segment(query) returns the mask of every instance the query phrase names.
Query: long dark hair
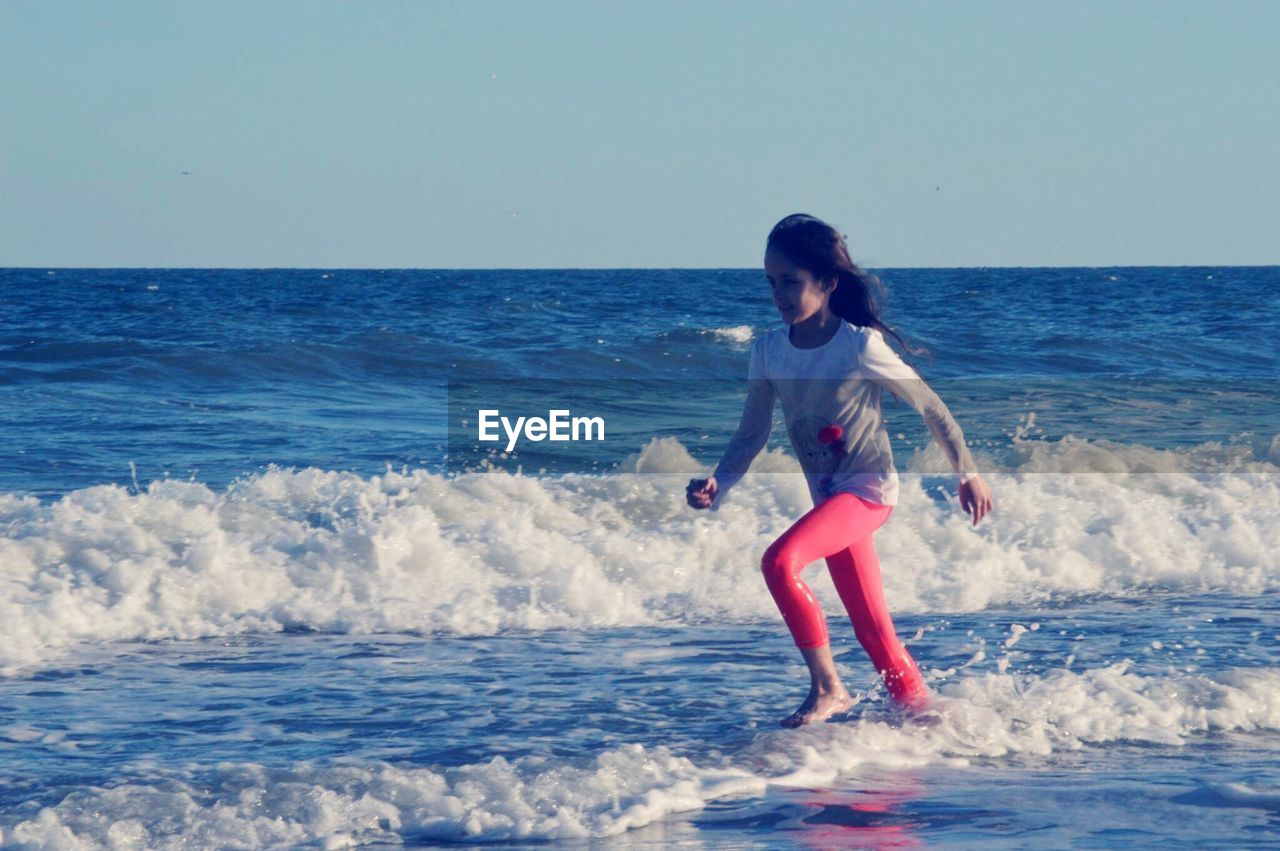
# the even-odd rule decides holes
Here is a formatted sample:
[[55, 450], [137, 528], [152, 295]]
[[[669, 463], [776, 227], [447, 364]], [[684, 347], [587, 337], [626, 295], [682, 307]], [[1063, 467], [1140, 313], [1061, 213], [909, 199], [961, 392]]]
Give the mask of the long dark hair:
[[888, 295], [886, 289], [878, 277], [857, 266], [851, 259], [844, 236], [824, 221], [806, 214], [791, 214], [775, 224], [768, 237], [766, 249], [775, 249], [796, 265], [820, 280], [835, 278], [838, 284], [830, 296], [829, 307], [835, 315], [855, 325], [879, 329], [886, 337], [892, 336], [903, 350], [914, 355], [927, 355], [927, 350], [909, 345], [881, 317]]

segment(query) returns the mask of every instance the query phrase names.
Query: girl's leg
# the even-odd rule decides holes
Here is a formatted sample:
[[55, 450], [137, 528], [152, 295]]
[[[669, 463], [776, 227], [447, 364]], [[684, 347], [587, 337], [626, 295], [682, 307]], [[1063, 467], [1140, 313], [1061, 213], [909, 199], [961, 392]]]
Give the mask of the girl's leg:
[[851, 543], [847, 549], [826, 558], [830, 574], [852, 621], [857, 638], [882, 676], [890, 694], [897, 703], [914, 708], [922, 705], [927, 696], [927, 689], [915, 662], [896, 634], [884, 597], [880, 568], [871, 536], [867, 535]]
[[853, 541], [869, 537], [888, 517], [891, 508], [864, 501], [851, 494], [840, 493], [825, 501], [804, 515], [768, 548], [762, 560], [762, 570], [767, 584], [797, 645], [804, 656], [811, 675], [811, 691], [808, 699], [783, 725], [795, 726], [824, 718], [847, 707], [851, 702], [836, 672], [831, 658], [825, 618], [811, 590], [798, 575], [804, 567], [820, 558], [844, 552]]

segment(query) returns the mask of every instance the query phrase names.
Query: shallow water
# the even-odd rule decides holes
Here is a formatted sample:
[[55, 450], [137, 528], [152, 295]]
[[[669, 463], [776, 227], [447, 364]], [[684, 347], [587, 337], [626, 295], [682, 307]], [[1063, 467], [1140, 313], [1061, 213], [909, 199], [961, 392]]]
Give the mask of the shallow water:
[[751, 843], [805, 847], [994, 841], [1203, 845], [1231, 832], [1244, 841], [1273, 835], [1280, 801], [1273, 771], [1280, 743], [1280, 621], [1271, 607], [1252, 598], [1203, 600], [1170, 595], [1142, 601], [1081, 598], [1074, 605], [898, 619], [940, 700], [925, 724], [889, 707], [844, 624], [833, 621], [840, 665], [860, 702], [841, 720], [793, 732], [775, 726], [804, 691], [805, 675], [787, 641], [770, 625], [556, 631], [481, 637], [292, 633], [213, 639], [119, 644], [76, 652], [61, 665], [7, 679], [0, 691], [3, 774], [9, 840], [51, 837], [55, 824], [103, 841], [130, 829], [148, 846], [195, 837], [219, 844], [287, 844], [311, 835], [364, 843], [613, 836], [632, 823], [627, 845]]

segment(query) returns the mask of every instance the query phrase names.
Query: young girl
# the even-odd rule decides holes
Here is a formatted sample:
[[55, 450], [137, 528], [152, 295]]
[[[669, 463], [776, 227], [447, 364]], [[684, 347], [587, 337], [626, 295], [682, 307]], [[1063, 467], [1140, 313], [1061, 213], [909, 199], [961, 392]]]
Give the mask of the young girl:
[[991, 491], [978, 475], [960, 428], [942, 401], [886, 343], [886, 333], [903, 342], [880, 318], [879, 281], [853, 264], [842, 236], [827, 223], [800, 213], [780, 220], [768, 237], [764, 266], [774, 302], [785, 325], [757, 338], [750, 356], [747, 397], [741, 422], [711, 478], [691, 480], [686, 495], [692, 508], [715, 508], [765, 445], [771, 429], [775, 398], [781, 399], [788, 432], [815, 505], [766, 550], [761, 564], [765, 580], [809, 669], [812, 683], [807, 699], [781, 725], [791, 727], [821, 721], [850, 708], [852, 701], [833, 664], [824, 614], [799, 572], [822, 556], [853, 623], [856, 636], [876, 666], [895, 702], [914, 710], [926, 706], [928, 692], [914, 661], [897, 637], [886, 605], [872, 535], [888, 518], [898, 497], [898, 479], [881, 413], [881, 394], [885, 389], [920, 413], [959, 477], [960, 503], [976, 524], [993, 506]]

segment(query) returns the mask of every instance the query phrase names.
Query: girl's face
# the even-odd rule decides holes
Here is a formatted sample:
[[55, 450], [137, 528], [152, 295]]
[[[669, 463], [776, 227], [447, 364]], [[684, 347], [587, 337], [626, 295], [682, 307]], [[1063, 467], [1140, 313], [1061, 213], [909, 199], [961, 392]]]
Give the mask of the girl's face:
[[773, 300], [783, 321], [789, 325], [795, 325], [829, 310], [828, 303], [833, 286], [828, 282], [817, 279], [807, 270], [799, 267], [779, 252], [769, 248], [766, 252], [764, 263], [765, 273], [771, 287]]

